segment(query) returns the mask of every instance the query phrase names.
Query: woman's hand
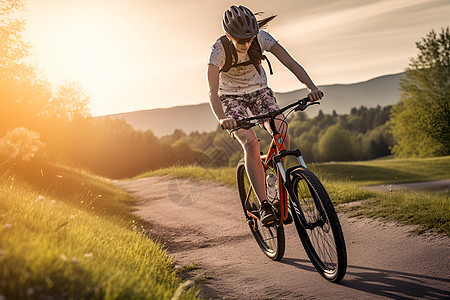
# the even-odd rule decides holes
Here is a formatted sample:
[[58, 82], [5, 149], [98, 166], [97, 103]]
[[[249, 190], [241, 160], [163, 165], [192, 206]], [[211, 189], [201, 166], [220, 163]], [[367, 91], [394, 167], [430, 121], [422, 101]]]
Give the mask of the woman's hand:
[[309, 99], [313, 102], [317, 101], [321, 99], [322, 99], [323, 95], [323, 93], [322, 91], [318, 89], [313, 89], [315, 90], [311, 90], [311, 91], [308, 95]]
[[237, 123], [235, 119], [231, 118], [226, 118], [224, 119], [220, 119], [219, 122], [222, 128], [222, 129], [229, 130], [235, 129], [237, 127]]

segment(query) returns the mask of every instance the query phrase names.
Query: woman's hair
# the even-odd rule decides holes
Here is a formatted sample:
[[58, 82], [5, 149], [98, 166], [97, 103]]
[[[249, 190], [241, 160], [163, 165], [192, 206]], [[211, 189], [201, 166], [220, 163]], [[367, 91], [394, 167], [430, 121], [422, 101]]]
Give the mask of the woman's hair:
[[[248, 50], [248, 52], [250, 60], [257, 70], [259, 74], [260, 72], [261, 74], [261, 61], [263, 57], [262, 52], [260, 48], [256, 43], [258, 43], [256, 36], [255, 39]], [[267, 27], [267, 24], [271, 21], [277, 16], [276, 15], [271, 16], [257, 21], [260, 30], [263, 28]], [[257, 16], [264, 14], [261, 12], [259, 12], [254, 14]]]
[[[271, 16], [257, 21], [258, 23], [259, 29], [265, 28], [268, 23], [273, 20], [276, 16], [277, 15], [273, 15]], [[255, 16], [259, 16], [263, 14], [263, 12], [258, 12], [254, 14]]]

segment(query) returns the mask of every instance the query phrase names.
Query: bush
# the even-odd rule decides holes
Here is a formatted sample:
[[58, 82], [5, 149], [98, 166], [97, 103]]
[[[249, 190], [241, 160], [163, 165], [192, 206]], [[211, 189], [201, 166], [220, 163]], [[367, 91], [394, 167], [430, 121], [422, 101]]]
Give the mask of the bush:
[[39, 157], [44, 157], [45, 145], [40, 139], [39, 133], [28, 129], [24, 127], [18, 127], [13, 130], [9, 130], [4, 137], [0, 139], [0, 154], [1, 154], [11, 160], [29, 161], [34, 158]]
[[355, 136], [352, 135], [351, 131], [344, 129], [338, 124], [328, 127], [326, 132], [320, 139], [318, 144], [319, 148], [319, 153], [321, 161], [348, 161], [357, 159], [357, 149], [359, 148], [358, 141]]

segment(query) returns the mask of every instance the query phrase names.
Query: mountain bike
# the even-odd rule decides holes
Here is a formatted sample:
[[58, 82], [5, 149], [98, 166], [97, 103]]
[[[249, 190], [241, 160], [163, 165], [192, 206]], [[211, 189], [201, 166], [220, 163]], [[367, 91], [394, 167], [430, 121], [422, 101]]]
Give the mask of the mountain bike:
[[[275, 126], [275, 119], [286, 111], [291, 109], [287, 116], [293, 111], [303, 111], [311, 105], [320, 104], [316, 102], [310, 102], [308, 96], [273, 112], [240, 120], [236, 129], [249, 129], [255, 126], [268, 122], [271, 130], [272, 140], [266, 155], [261, 154], [260, 158], [267, 176], [271, 173], [276, 176], [277, 180], [275, 193], [271, 192], [268, 198], [277, 216], [277, 221], [265, 226], [260, 222], [259, 213], [260, 204], [253, 190], [246, 172], [244, 158], [237, 164], [237, 184], [242, 205], [246, 219], [251, 231], [259, 246], [266, 256], [277, 261], [283, 257], [285, 249], [285, 242], [284, 225], [294, 222], [297, 231], [307, 255], [317, 271], [326, 279], [336, 283], [342, 280], [346, 272], [347, 264], [347, 258], [345, 242], [339, 220], [329, 196], [319, 179], [307, 168], [300, 149], [286, 150], [284, 143], [284, 138]], [[292, 166], [285, 169], [284, 160], [290, 156], [295, 157], [297, 162]], [[286, 119], [281, 124], [287, 124]]]

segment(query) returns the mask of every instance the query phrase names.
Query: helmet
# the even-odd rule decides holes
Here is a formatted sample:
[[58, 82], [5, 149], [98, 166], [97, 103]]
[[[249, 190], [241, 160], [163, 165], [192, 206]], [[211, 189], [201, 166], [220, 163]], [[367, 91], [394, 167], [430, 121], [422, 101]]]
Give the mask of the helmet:
[[259, 26], [254, 14], [247, 8], [243, 6], [238, 7], [233, 5], [229, 9], [225, 11], [223, 18], [223, 27], [226, 32], [232, 37], [236, 39], [247, 39], [256, 35], [259, 31]]

